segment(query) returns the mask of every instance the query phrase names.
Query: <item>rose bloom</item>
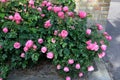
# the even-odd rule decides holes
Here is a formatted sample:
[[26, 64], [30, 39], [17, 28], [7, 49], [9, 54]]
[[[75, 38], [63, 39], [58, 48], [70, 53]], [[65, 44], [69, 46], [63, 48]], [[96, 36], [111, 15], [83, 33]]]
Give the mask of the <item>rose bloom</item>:
[[101, 48], [104, 52], [107, 48], [107, 46], [105, 45], [101, 45]]
[[58, 17], [62, 19], [64, 19], [65, 15], [64, 17], [64, 12], [60, 11], [62, 12], [58, 12]]
[[55, 6], [54, 5], [53, 10], [55, 13], [62, 11], [62, 7], [60, 6]]
[[54, 8], [51, 6], [50, 6], [46, 9], [49, 11], [50, 11]]
[[69, 72], [69, 67], [64, 67], [64, 69], [62, 69], [66, 72]]
[[31, 48], [33, 45], [33, 41], [32, 40], [28, 40], [25, 45], [26, 47]]
[[23, 49], [26, 53], [29, 49], [28, 47], [24, 47]]
[[73, 59], [69, 59], [68, 62], [68, 64], [73, 64], [74, 62], [74, 60]]
[[79, 17], [83, 19], [84, 18], [86, 18], [87, 14], [85, 11], [79, 11], [78, 16], [79, 14]]
[[0, 80], [3, 80], [3, 78], [0, 78]]
[[25, 53], [21, 53], [20, 57], [23, 58], [25, 57]]
[[59, 70], [61, 69], [61, 65], [59, 63], [57, 66], [58, 71]]
[[13, 20], [14, 18], [11, 14], [8, 18], [9, 20]]
[[68, 36], [68, 32], [66, 30], [62, 30], [60, 34], [60, 35], [63, 39], [67, 37]]
[[80, 69], [80, 64], [76, 64], [75, 68], [78, 69]]
[[98, 30], [103, 30], [103, 28], [101, 24], [96, 24]]
[[42, 53], [46, 53], [47, 51], [47, 47], [42, 47], [41, 50]]
[[87, 35], [90, 35], [91, 33], [91, 29], [87, 29], [86, 32]]
[[47, 55], [48, 60], [49, 59], [53, 59], [54, 55], [53, 52], [48, 52]]
[[93, 66], [89, 66], [88, 69], [88, 71], [94, 71], [94, 67]]
[[51, 40], [52, 43], [55, 43], [56, 41], [53, 37]]
[[63, 9], [64, 12], [68, 12], [69, 10], [68, 6], [64, 6]]
[[17, 21], [21, 21], [22, 19], [19, 13], [17, 12], [15, 12], [14, 16], [14, 20]]
[[58, 30], [55, 30], [54, 33], [55, 37], [58, 33]]
[[34, 43], [33, 48], [34, 51], [35, 49], [36, 51], [37, 47]]
[[71, 80], [71, 78], [72, 77], [68, 76], [67, 75], [66, 80]]
[[79, 74], [79, 77], [82, 77], [83, 75], [83, 73], [81, 71]]
[[6, 27], [4, 27], [3, 30], [4, 33], [8, 33], [8, 28]]
[[74, 12], [67, 12], [67, 14], [68, 16], [73, 18], [74, 16]]
[[51, 23], [50, 20], [48, 20], [44, 23], [44, 27], [47, 28], [51, 27]]
[[38, 41], [39, 44], [42, 44], [43, 43], [43, 39], [41, 38], [39, 38]]
[[99, 58], [103, 58], [106, 54], [107, 53], [103, 52], [99, 54], [98, 55]]
[[17, 49], [19, 49], [21, 45], [19, 42], [15, 42], [14, 44], [14, 48]]

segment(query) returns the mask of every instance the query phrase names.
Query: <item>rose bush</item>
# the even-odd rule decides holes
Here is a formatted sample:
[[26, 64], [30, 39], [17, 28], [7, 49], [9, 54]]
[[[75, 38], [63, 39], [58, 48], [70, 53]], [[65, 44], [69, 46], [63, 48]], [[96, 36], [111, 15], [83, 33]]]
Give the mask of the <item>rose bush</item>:
[[81, 11], [77, 14], [74, 12], [70, 11], [68, 7], [67, 6], [55, 5], [50, 2], [45, 0], [40, 3], [38, 2], [40, 1], [28, 0], [30, 1], [24, 0], [19, 1], [13, 0], [0, 0], [0, 31], [0, 75], [1, 79], [6, 77], [10, 70], [17, 68], [26, 68], [29, 66], [36, 64], [45, 56], [47, 60], [52, 60], [54, 65], [55, 65], [57, 70], [64, 76], [66, 80], [70, 80], [74, 77], [78, 77], [77, 76], [81, 77], [88, 71], [93, 71], [94, 69], [93, 62], [95, 58], [102, 58], [105, 56], [108, 43], [112, 38], [107, 32], [100, 33], [102, 32], [99, 31], [103, 29], [102, 25], [98, 24], [91, 26], [87, 26], [87, 17], [89, 16], [85, 11]]

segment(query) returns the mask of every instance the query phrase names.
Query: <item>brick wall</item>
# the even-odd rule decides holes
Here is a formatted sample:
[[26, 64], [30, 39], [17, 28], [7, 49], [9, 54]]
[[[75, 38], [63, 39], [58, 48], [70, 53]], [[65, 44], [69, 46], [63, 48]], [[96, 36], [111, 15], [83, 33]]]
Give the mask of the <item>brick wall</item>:
[[77, 6], [76, 7], [75, 11], [78, 12], [79, 10], [83, 10], [86, 11], [92, 15], [92, 17], [88, 19], [88, 23], [91, 24], [96, 23], [100, 23], [104, 25], [106, 25], [106, 21], [108, 13], [109, 8], [110, 0], [75, 0]]

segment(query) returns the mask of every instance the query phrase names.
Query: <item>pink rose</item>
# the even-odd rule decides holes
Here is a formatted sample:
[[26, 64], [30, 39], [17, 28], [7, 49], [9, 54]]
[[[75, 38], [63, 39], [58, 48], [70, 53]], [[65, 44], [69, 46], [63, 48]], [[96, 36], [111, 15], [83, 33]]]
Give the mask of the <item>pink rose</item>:
[[39, 16], [44, 17], [45, 17], [45, 14], [42, 14]]
[[99, 47], [95, 41], [94, 43], [90, 43], [87, 45], [87, 49], [90, 50], [98, 51]]
[[96, 24], [96, 25], [98, 29], [99, 30], [103, 30], [103, 29], [102, 25], [98, 24]]
[[3, 30], [4, 33], [7, 33], [8, 32], [8, 28], [6, 27], [4, 27]]
[[62, 30], [60, 34], [60, 35], [63, 39], [67, 37], [68, 36], [68, 32], [66, 30]]
[[73, 59], [69, 59], [68, 62], [68, 64], [73, 64], [74, 62], [74, 60]]
[[41, 7], [38, 7], [37, 9], [40, 13], [42, 11]]
[[53, 59], [54, 55], [53, 52], [48, 52], [47, 55], [48, 60], [49, 59]]
[[3, 78], [0, 78], [0, 80], [3, 80]]
[[64, 12], [58, 12], [58, 17], [62, 19], [64, 19], [65, 15], [64, 17]]
[[54, 33], [55, 37], [58, 33], [58, 30], [55, 30]]
[[87, 35], [90, 35], [91, 33], [91, 29], [87, 29], [86, 32]]
[[91, 42], [93, 41], [90, 40], [86, 41], [87, 46], [88, 45], [92, 43]]
[[102, 40], [101, 39], [100, 44], [104, 44], [104, 41]]
[[21, 21], [16, 20], [16, 22], [15, 20], [16, 24], [20, 24]]
[[107, 48], [107, 46], [105, 45], [101, 45], [101, 48], [104, 52]]
[[15, 12], [14, 16], [14, 20], [17, 21], [21, 21], [22, 19], [19, 13], [17, 12]]
[[68, 12], [69, 10], [68, 6], [64, 6], [63, 9], [64, 12]]
[[33, 45], [33, 41], [32, 40], [28, 40], [25, 45], [25, 47], [31, 48]]
[[88, 71], [94, 71], [94, 67], [93, 66], [89, 66], [88, 69]]
[[34, 51], [35, 49], [36, 51], [37, 47], [34, 43], [33, 48]]
[[46, 9], [49, 11], [50, 11], [54, 8], [51, 6], [50, 6]]
[[7, 2], [7, 0], [0, 0], [0, 2], [4, 2], [3, 3]]
[[14, 18], [11, 14], [8, 18], [9, 20], [13, 20]]
[[76, 64], [75, 68], [78, 69], [80, 69], [80, 64]]
[[51, 40], [52, 43], [55, 43], [56, 41], [53, 37]]
[[47, 47], [42, 47], [41, 50], [42, 53], [46, 53], [47, 51]]
[[71, 80], [71, 77], [67, 76], [66, 79], [67, 80]]
[[64, 69], [62, 69], [66, 72], [69, 72], [69, 68], [68, 67], [64, 67]]
[[45, 5], [48, 7], [52, 5], [52, 4], [53, 3], [49, 2]]
[[57, 13], [61, 11], [62, 11], [62, 7], [58, 7], [54, 6], [53, 9], [54, 12]]
[[74, 13], [72, 12], [67, 12], [67, 15], [70, 17], [74, 17]]
[[42, 44], [43, 43], [43, 39], [41, 38], [39, 38], [38, 41], [39, 44]]
[[98, 55], [99, 58], [103, 58], [106, 54], [107, 53], [103, 52], [99, 54]]
[[86, 18], [87, 14], [85, 11], [79, 11], [78, 16], [79, 14], [79, 17], [83, 19], [84, 18]]
[[35, 8], [34, 4], [34, 0], [29, 0], [29, 7]]
[[59, 63], [57, 66], [58, 71], [59, 70], [61, 69], [61, 65]]
[[27, 47], [25, 47], [23, 48], [24, 52], [26, 52], [30, 49]]
[[82, 77], [83, 75], [83, 73], [81, 71], [79, 74], [79, 77]]
[[21, 45], [19, 42], [15, 42], [14, 44], [14, 48], [17, 49], [19, 49]]
[[31, 5], [34, 5], [34, 0], [29, 0], [29, 4]]
[[51, 23], [50, 20], [48, 20], [44, 23], [44, 27], [47, 28], [51, 27]]
[[21, 53], [20, 57], [23, 58], [25, 58], [25, 53]]
[[113, 40], [111, 39], [113, 38], [109, 35], [104, 37], [109, 41]]

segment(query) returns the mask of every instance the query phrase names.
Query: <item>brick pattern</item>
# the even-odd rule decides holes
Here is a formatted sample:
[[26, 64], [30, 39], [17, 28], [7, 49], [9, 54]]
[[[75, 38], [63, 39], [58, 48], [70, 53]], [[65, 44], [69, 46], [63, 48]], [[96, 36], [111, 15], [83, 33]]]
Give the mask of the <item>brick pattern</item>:
[[110, 0], [75, 0], [76, 4], [76, 8], [75, 11], [78, 12], [79, 10], [83, 10], [86, 11], [92, 15], [92, 17], [88, 19], [88, 24], [100, 23], [101, 24], [106, 25], [106, 21], [108, 13], [109, 8]]

